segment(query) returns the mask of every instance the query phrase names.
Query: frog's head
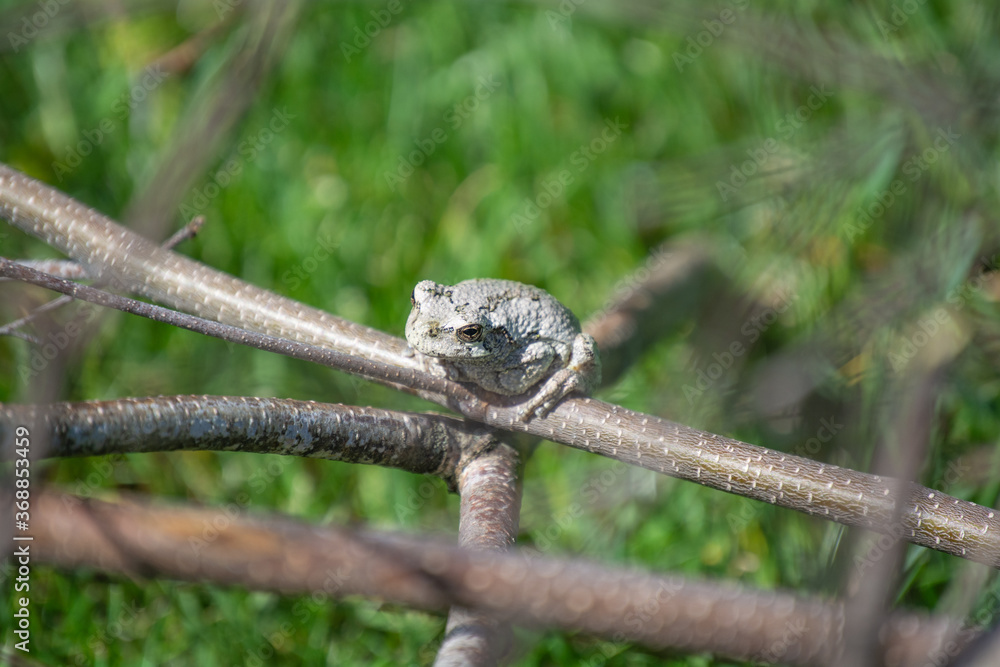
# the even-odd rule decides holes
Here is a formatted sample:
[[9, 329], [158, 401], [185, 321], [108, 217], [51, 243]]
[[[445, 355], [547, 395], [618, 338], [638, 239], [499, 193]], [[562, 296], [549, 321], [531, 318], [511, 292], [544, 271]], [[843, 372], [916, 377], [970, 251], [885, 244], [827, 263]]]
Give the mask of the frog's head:
[[412, 309], [406, 322], [405, 335], [408, 343], [418, 351], [426, 355], [447, 360], [475, 363], [486, 363], [496, 358], [509, 342], [509, 335], [504, 327], [496, 327], [490, 322], [489, 311], [474, 307], [465, 300], [457, 299], [453, 287], [426, 280], [417, 284], [411, 296]]

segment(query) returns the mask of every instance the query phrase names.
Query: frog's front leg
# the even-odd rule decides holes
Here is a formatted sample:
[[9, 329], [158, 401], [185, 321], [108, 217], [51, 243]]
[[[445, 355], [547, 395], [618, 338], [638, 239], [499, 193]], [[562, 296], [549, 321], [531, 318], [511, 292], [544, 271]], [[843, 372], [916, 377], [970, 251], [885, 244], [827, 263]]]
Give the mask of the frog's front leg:
[[[518, 395], [524, 393], [533, 387], [550, 372], [552, 365], [559, 362], [560, 357], [556, 349], [548, 342], [538, 341], [526, 347], [514, 358], [509, 361], [509, 365], [505, 368], [495, 371], [495, 382], [498, 392], [509, 395]], [[563, 345], [564, 355], [569, 353], [568, 346]]]
[[590, 334], [578, 334], [574, 339], [568, 363], [545, 380], [534, 396], [523, 404], [518, 411], [518, 419], [525, 422], [533, 414], [538, 417], [544, 417], [567, 395], [574, 392], [588, 394], [600, 384], [601, 368], [596, 342]]

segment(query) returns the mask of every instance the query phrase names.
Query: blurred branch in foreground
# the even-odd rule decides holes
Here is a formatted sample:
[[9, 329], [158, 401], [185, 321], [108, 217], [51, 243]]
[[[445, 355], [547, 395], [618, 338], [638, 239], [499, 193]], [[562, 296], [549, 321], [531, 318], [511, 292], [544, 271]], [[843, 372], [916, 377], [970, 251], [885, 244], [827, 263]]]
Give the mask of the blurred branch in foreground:
[[[282, 518], [253, 518], [188, 507], [158, 507], [136, 500], [107, 502], [47, 491], [37, 497], [33, 552], [39, 560], [67, 568], [92, 567], [111, 573], [210, 582], [289, 594], [312, 592], [338, 597], [353, 595], [371, 596], [427, 610], [442, 610], [452, 604], [487, 612], [495, 618], [534, 628], [555, 627], [661, 648], [707, 651], [737, 658], [802, 665], [835, 664], [844, 624], [842, 604], [793, 594], [752, 589], [539, 556], [520, 550], [506, 554], [466, 550], [429, 539], [333, 527], [317, 527]], [[885, 665], [921, 665], [946, 649], [956, 651], [974, 636], [953, 620], [896, 612], [884, 626], [880, 636]]]

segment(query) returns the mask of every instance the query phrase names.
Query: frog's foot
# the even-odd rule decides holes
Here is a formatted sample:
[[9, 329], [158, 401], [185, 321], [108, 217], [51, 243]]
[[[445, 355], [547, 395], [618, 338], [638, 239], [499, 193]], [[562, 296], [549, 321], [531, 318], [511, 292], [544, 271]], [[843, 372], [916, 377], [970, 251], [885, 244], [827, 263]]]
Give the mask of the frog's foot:
[[566, 367], [556, 372], [544, 382], [538, 392], [519, 409], [517, 417], [520, 422], [528, 421], [532, 413], [538, 418], [544, 417], [568, 394], [575, 392], [587, 395], [601, 383], [601, 364], [595, 339], [591, 335], [580, 333], [574, 340], [569, 362]]
[[589, 384], [584, 375], [575, 369], [565, 368], [559, 370], [547, 379], [533, 397], [524, 403], [518, 410], [517, 419], [523, 422], [528, 421], [532, 415], [540, 418], [545, 417], [568, 394], [579, 391], [586, 393], [589, 389]]

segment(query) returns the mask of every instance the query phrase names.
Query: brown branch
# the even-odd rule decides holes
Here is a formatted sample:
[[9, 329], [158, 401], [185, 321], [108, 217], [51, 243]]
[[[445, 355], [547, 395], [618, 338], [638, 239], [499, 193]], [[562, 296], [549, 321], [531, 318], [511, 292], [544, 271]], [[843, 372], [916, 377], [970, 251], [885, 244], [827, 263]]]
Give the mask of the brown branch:
[[[89, 276], [85, 267], [78, 262], [71, 260], [47, 259], [37, 260], [23, 259], [13, 260], [20, 265], [25, 266], [34, 270], [64, 279], [87, 279]], [[10, 278], [0, 278], [0, 282], [10, 280]]]
[[37, 435], [49, 438], [48, 457], [101, 456], [168, 451], [233, 451], [287, 455], [383, 466], [442, 477], [454, 490], [458, 483], [459, 463], [464, 452], [477, 450], [487, 428], [443, 415], [411, 413], [274, 398], [202, 396], [164, 396], [36, 406], [0, 405], [0, 460], [11, 459], [14, 439], [11, 434], [16, 424], [36, 424]]
[[956, 660], [946, 663], [951, 667], [996, 667], [1000, 662], [1000, 626], [994, 626], [990, 631], [979, 636], [963, 650], [960, 643], [945, 647], [944, 657], [953, 657], [957, 655]]
[[[490, 437], [484, 437], [483, 446], [490, 448], [482, 452], [468, 451], [459, 479], [459, 491], [461, 498], [459, 536], [459, 546], [469, 549], [503, 552], [514, 546], [517, 536], [521, 504], [521, 490], [517, 478], [518, 455], [512, 447], [495, 441]], [[501, 623], [488, 614], [467, 608], [453, 607], [450, 611], [446, 629], [446, 636], [434, 663], [436, 667], [467, 665], [480, 666], [495, 665], [509, 649], [512, 637], [509, 625]]]
[[[905, 541], [894, 538], [887, 547], [862, 538], [856, 546], [854, 558], [855, 569], [848, 583], [850, 596], [847, 605], [844, 657], [844, 663], [864, 667], [876, 667], [879, 621], [887, 616], [895, 598], [895, 591], [904, 565]], [[945, 369], [938, 359], [929, 364], [924, 354], [894, 385], [893, 395], [898, 396], [896, 412], [888, 440], [878, 448], [873, 468], [891, 475], [897, 480], [916, 479], [926, 458], [933, 428], [934, 405], [939, 395]], [[904, 519], [905, 507], [900, 504], [895, 509], [894, 523], [898, 524]], [[905, 484], [898, 480], [893, 495], [903, 495]]]
[[[899, 486], [898, 481], [760, 447], [592, 399], [564, 400], [549, 416], [520, 425], [513, 410], [491, 406], [486, 413], [465, 411], [464, 415], [500, 429], [522, 429], [528, 433], [664, 474], [847, 525], [861, 527], [965, 558], [1000, 568], [1000, 515], [993, 510], [910, 482]], [[894, 521], [897, 506], [901, 508], [901, 520]]]
[[[479, 609], [496, 618], [528, 626], [582, 631], [617, 641], [634, 641], [650, 647], [712, 652], [734, 658], [803, 665], [833, 664], [845, 622], [840, 604], [783, 592], [765, 591], [525, 554], [472, 551], [434, 541], [398, 535], [331, 527], [319, 528], [290, 520], [250, 518], [208, 510], [185, 507], [157, 507], [134, 501], [111, 503], [46, 491], [35, 500], [33, 555], [41, 561], [69, 568], [86, 567], [135, 576], [155, 576], [288, 593], [322, 592], [337, 597], [356, 595], [379, 598], [427, 610], [444, 610], [449, 604]], [[953, 620], [899, 612], [884, 624], [880, 649], [889, 665], [921, 665], [942, 650], [958, 626]], [[953, 640], [961, 647], [973, 634], [966, 631]]]

